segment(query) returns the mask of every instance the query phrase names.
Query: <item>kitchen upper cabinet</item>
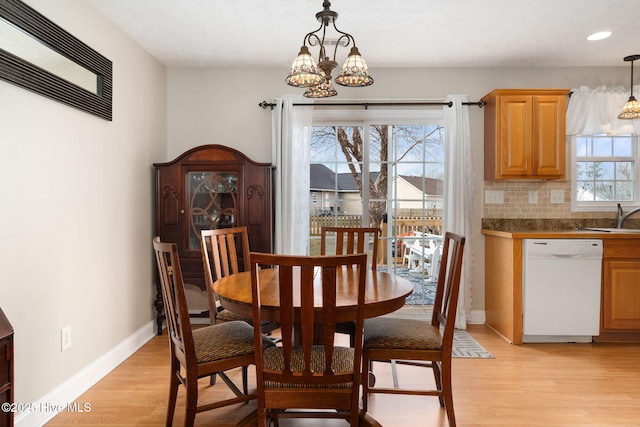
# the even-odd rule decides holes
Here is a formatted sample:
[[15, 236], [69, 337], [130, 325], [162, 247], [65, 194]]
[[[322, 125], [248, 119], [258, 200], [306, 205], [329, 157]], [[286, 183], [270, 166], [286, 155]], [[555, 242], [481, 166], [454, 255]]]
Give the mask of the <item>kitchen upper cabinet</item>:
[[[259, 252], [272, 252], [272, 177], [270, 164], [254, 162], [242, 153], [234, 149], [220, 145], [204, 145], [185, 152], [171, 162], [154, 164], [156, 173], [155, 218], [156, 234], [165, 242], [176, 243], [185, 282], [206, 290], [201, 251], [200, 230], [246, 226], [251, 250]], [[163, 307], [160, 285], [158, 280], [155, 305], [158, 312], [157, 321], [159, 335], [161, 331]]]
[[622, 240], [610, 239], [604, 241], [603, 278], [601, 322], [601, 335], [622, 339], [640, 335], [640, 245], [638, 240]]
[[570, 89], [496, 89], [481, 99], [487, 104], [484, 106], [485, 180], [526, 179], [563, 179], [566, 175], [566, 98]]

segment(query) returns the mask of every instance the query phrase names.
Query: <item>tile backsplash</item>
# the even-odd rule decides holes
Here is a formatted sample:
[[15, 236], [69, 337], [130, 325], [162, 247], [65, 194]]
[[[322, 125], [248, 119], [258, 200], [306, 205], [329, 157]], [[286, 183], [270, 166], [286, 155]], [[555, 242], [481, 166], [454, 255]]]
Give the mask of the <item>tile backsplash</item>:
[[[553, 219], [557, 218], [576, 219], [605, 218], [615, 218], [615, 213], [592, 212], [571, 212], [571, 182], [567, 180], [529, 181], [513, 181], [484, 181], [484, 191], [482, 195], [484, 207], [483, 212], [483, 218], [498, 219]], [[485, 197], [486, 191], [496, 191], [502, 193], [491, 193], [502, 196], [502, 203], [488, 203]], [[557, 202], [559, 196], [562, 202]]]

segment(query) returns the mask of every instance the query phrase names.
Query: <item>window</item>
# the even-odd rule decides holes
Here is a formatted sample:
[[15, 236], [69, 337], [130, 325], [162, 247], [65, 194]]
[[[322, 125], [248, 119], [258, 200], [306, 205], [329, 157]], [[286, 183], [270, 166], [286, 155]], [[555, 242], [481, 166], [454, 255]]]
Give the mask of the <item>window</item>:
[[573, 168], [572, 175], [572, 211], [610, 211], [619, 203], [633, 205], [640, 199], [638, 180], [638, 143], [639, 139], [637, 135], [580, 135], [572, 137]]

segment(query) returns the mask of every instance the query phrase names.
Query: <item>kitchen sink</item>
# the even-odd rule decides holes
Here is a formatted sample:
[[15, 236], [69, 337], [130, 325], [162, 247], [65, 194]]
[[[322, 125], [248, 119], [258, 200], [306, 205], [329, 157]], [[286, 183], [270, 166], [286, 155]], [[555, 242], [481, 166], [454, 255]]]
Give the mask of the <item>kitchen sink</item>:
[[590, 231], [604, 232], [621, 233], [640, 233], [640, 229], [618, 228], [610, 227], [612, 228], [608, 228], [588, 227], [590, 228], [584, 227], [586, 228], [579, 228], [579, 230]]

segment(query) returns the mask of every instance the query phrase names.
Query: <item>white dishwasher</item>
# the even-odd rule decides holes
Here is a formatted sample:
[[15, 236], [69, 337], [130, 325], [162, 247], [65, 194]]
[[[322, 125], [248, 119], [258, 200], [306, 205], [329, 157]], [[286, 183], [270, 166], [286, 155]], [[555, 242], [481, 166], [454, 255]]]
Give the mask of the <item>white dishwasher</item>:
[[603, 252], [602, 240], [586, 239], [524, 239], [523, 262], [523, 342], [592, 342], [592, 337], [599, 334], [602, 254]]

